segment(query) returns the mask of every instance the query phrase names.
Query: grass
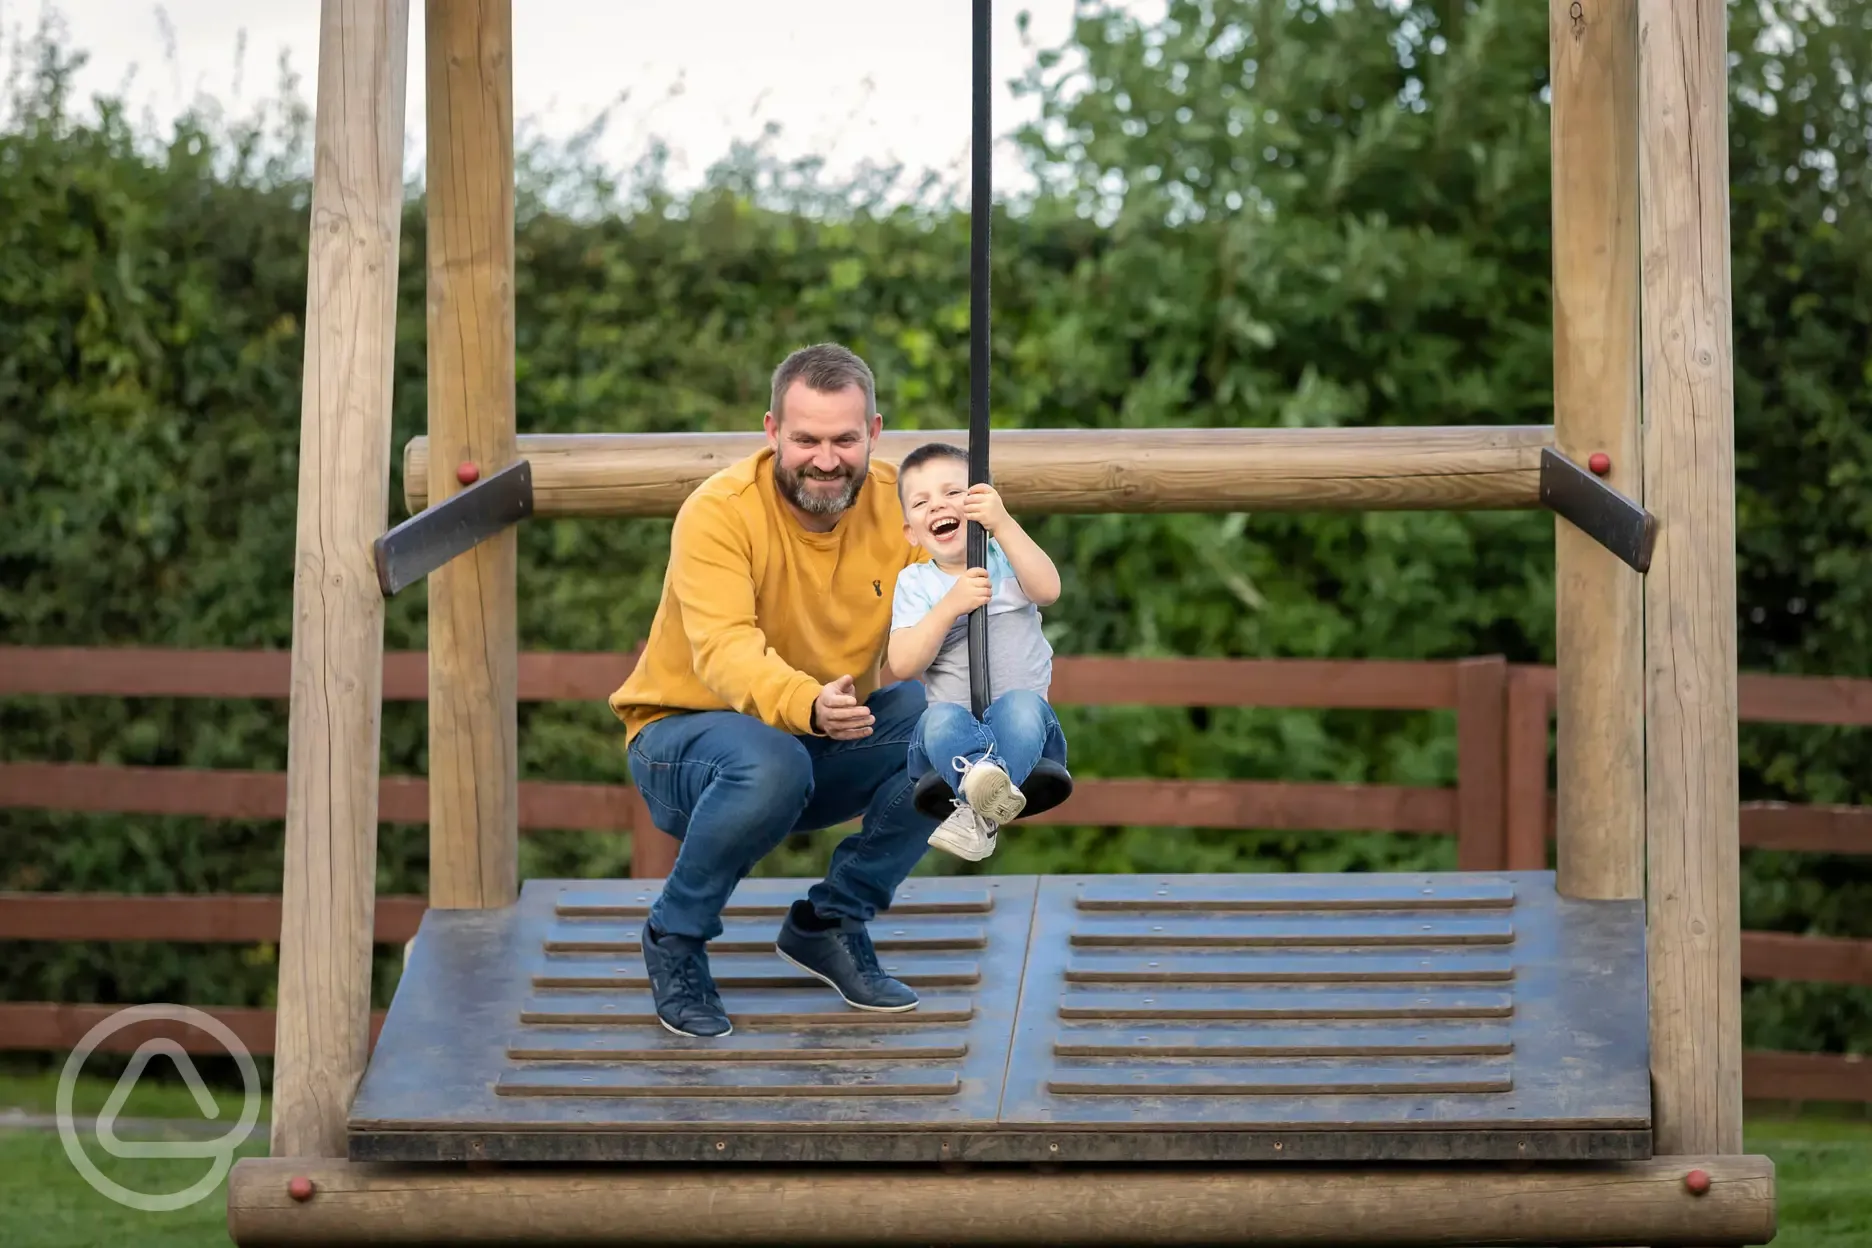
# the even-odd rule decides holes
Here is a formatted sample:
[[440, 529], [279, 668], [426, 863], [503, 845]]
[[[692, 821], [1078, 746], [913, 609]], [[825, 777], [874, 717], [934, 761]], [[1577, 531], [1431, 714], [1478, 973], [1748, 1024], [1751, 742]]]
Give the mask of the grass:
[[[9, 1108], [50, 1115], [55, 1106], [56, 1074], [0, 1074], [0, 1223], [8, 1248], [88, 1248], [102, 1244], [124, 1244], [147, 1248], [206, 1248], [227, 1245], [224, 1185], [187, 1210], [149, 1214], [125, 1208], [94, 1191], [72, 1165], [56, 1130], [5, 1128], [4, 1113]], [[1862, 1107], [1846, 1113], [1776, 1111], [1752, 1114], [1746, 1130], [1746, 1149], [1772, 1156], [1777, 1166], [1779, 1224], [1775, 1248], [1865, 1248], [1872, 1239], [1872, 1119]], [[122, 1159], [101, 1155], [90, 1136], [90, 1154], [105, 1175], [137, 1191], [180, 1191], [208, 1171], [207, 1159]], [[201, 1121], [203, 1117], [187, 1087], [149, 1072], [135, 1087], [119, 1116]], [[110, 1079], [80, 1079], [73, 1097], [76, 1110], [94, 1113], [103, 1107], [115, 1084]], [[237, 1122], [242, 1108], [239, 1090], [216, 1089], [219, 1122]], [[237, 1156], [259, 1156], [267, 1151], [264, 1125], [257, 1127]], [[124, 1138], [154, 1138], [124, 1131]]]

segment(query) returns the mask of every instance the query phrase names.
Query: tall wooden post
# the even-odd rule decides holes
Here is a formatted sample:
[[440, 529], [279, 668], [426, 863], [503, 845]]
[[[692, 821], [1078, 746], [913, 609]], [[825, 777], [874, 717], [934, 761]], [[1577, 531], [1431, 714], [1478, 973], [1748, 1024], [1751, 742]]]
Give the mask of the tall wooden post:
[[383, 637], [383, 612], [371, 544], [387, 526], [392, 427], [391, 403], [401, 209], [409, 0], [322, 0], [302, 397], [281, 932], [271, 1155], [344, 1157], [344, 1125], [369, 1049]]
[[1661, 1154], [1736, 1154], [1742, 1147], [1739, 917], [1737, 686], [1732, 347], [1725, 0], [1641, 0], [1641, 232], [1643, 243], [1644, 498], [1658, 522], [1657, 542], [1645, 589], [1649, 966], [1656, 1150]]
[[[1608, 456], [1607, 484], [1642, 502], [1644, 484], [1639, 438], [1638, 101], [1637, 0], [1550, 0], [1555, 440], [1559, 450], [1586, 466], [1597, 452]], [[1645, 852], [1643, 583], [1641, 576], [1566, 520], [1556, 517], [1556, 853], [1558, 889], [1566, 896], [1606, 899], [1643, 897]]]
[[[493, 473], [515, 461], [513, 136], [511, 69], [512, 0], [427, 0], [426, 21], [429, 500], [437, 503], [463, 488], [462, 466], [474, 465], [470, 480]], [[516, 531], [510, 528], [429, 576], [430, 780], [430, 904], [442, 908], [476, 908], [508, 905], [518, 893]]]

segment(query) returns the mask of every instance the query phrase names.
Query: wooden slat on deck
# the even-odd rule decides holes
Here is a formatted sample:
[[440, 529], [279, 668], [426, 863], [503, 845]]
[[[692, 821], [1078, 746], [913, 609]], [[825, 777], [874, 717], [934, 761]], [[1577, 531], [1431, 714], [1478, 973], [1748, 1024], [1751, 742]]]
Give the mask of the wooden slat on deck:
[[1000, 1120], [1004, 1129], [1048, 1131], [1065, 1159], [1136, 1160], [1574, 1159], [1645, 1156], [1650, 1146], [1642, 904], [1570, 902], [1555, 895], [1551, 873], [1361, 875], [1084, 876], [1043, 878]]
[[993, 1129], [1018, 997], [1035, 885], [1034, 878], [913, 879], [899, 890], [899, 901], [872, 925], [884, 965], [920, 992], [919, 1008], [906, 1013], [871, 1013], [847, 1006], [831, 988], [780, 958], [772, 947], [783, 916], [812, 881], [757, 879], [742, 882], [723, 914], [728, 947], [711, 949], [712, 970], [736, 1030], [720, 1040], [674, 1036], [656, 1018], [638, 936], [657, 887], [646, 881], [529, 881], [512, 911], [428, 913], [349, 1123], [353, 1158], [382, 1160], [647, 1161], [866, 1161], [940, 1156], [944, 1139]]

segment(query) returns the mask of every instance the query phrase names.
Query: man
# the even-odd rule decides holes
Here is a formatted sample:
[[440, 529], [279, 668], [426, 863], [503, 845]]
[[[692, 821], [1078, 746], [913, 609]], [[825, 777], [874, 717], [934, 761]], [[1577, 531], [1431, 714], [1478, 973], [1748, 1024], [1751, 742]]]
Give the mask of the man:
[[609, 703], [625, 725], [633, 778], [658, 827], [681, 841], [676, 863], [645, 924], [642, 943], [659, 1019], [676, 1034], [725, 1037], [732, 1028], [709, 970], [706, 943], [722, 932], [721, 910], [737, 884], [791, 832], [837, 825], [862, 814], [862, 828], [836, 847], [827, 876], [792, 905], [776, 939], [778, 954], [834, 987], [854, 1008], [889, 1011], [914, 1009], [917, 994], [881, 970], [866, 926], [924, 855], [934, 821], [914, 810], [907, 745], [926, 705], [918, 682], [883, 683], [895, 578], [902, 568], [925, 557], [905, 540], [894, 466], [869, 463], [881, 427], [872, 372], [858, 356], [838, 345], [822, 344], [794, 352], [774, 372], [765, 448], [711, 476], [685, 501], [675, 520], [661, 600], [638, 665]]

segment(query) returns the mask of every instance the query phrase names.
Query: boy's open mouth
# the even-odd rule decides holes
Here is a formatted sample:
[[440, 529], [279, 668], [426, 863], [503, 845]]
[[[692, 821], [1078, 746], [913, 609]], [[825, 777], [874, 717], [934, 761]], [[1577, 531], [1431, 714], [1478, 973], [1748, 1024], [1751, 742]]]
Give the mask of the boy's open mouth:
[[961, 523], [960, 518], [950, 517], [944, 517], [932, 522], [930, 528], [932, 535], [938, 537], [945, 537], [956, 531]]

